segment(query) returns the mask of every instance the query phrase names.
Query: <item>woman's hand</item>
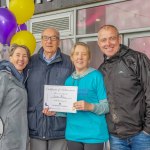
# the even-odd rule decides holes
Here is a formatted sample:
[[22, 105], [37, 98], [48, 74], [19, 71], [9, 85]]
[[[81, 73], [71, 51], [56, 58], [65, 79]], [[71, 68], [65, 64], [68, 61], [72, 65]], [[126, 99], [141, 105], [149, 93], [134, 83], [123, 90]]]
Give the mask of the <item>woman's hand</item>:
[[86, 102], [83, 100], [82, 100], [75, 102], [73, 105], [73, 107], [77, 110], [91, 111], [94, 109], [94, 105]]
[[47, 116], [55, 116], [56, 114], [57, 113], [53, 111], [49, 111], [49, 108], [44, 108], [42, 111], [42, 113], [46, 115]]

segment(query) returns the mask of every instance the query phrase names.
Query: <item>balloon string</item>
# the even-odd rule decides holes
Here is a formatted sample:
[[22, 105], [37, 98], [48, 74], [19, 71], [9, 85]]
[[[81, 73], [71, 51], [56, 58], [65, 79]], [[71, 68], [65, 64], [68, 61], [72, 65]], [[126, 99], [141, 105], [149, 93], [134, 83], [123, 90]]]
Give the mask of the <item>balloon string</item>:
[[17, 28], [16, 31], [17, 33], [17, 29], [20, 31], [21, 31], [20, 25], [19, 24]]
[[21, 29], [20, 25], [18, 25], [19, 29], [20, 32], [21, 30]]

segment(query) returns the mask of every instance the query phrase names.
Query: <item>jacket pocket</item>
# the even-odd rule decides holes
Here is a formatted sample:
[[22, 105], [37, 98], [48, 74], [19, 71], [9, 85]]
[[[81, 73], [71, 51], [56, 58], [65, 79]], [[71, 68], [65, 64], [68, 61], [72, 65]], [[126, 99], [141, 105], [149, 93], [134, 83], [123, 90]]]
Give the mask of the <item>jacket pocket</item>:
[[64, 131], [66, 127], [66, 118], [64, 117], [54, 117], [52, 123], [52, 130], [55, 131]]

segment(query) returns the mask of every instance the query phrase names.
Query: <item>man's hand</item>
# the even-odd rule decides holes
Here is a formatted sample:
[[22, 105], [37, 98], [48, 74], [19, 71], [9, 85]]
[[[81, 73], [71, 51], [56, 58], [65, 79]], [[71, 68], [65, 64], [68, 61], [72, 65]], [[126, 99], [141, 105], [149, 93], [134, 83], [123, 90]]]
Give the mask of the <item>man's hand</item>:
[[49, 108], [44, 108], [42, 111], [42, 113], [48, 116], [55, 116], [56, 112], [52, 111], [49, 111]]

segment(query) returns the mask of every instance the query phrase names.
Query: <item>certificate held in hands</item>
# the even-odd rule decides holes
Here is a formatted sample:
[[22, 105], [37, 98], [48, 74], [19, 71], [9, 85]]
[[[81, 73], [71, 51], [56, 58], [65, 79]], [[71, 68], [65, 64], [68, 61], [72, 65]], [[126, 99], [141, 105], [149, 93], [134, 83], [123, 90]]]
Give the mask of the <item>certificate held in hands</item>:
[[77, 101], [77, 88], [79, 87], [73, 86], [63, 86], [49, 85], [45, 85], [44, 88], [44, 108], [48, 108], [47, 107], [51, 110], [49, 111], [61, 112], [65, 112], [76, 113], [76, 111], [73, 107], [73, 103]]

